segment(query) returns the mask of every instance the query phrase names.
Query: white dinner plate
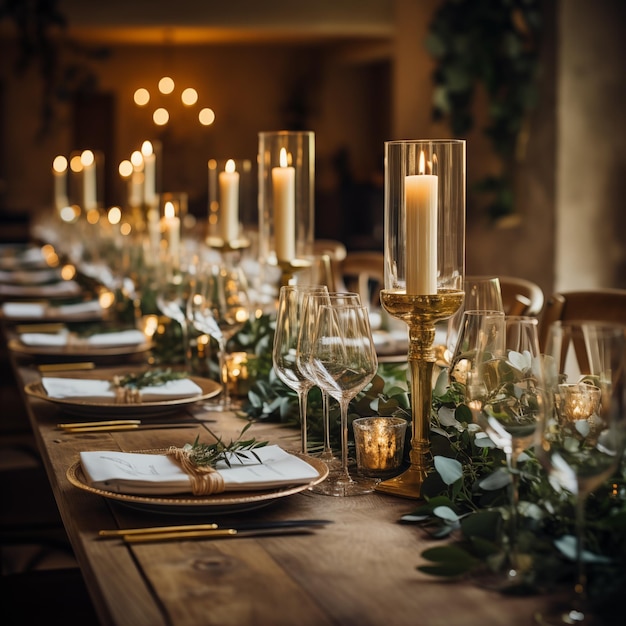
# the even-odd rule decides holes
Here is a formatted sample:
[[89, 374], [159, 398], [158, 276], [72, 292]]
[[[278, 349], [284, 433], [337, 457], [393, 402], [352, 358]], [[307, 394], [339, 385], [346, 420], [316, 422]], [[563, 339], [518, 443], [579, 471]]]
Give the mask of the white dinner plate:
[[211, 398], [219, 394], [222, 388], [220, 384], [210, 379], [191, 376], [188, 378], [200, 387], [201, 393], [191, 396], [155, 401], [150, 401], [135, 403], [123, 403], [115, 402], [115, 398], [99, 400], [80, 398], [57, 398], [48, 395], [40, 381], [28, 383], [25, 387], [25, 392], [30, 396], [57, 404], [66, 412], [72, 415], [88, 417], [114, 417], [161, 415], [175, 412], [181, 407]]
[[[252, 510], [270, 505], [279, 499], [304, 491], [321, 482], [328, 476], [328, 466], [321, 460], [305, 455], [298, 455], [312, 466], [319, 474], [317, 478], [307, 483], [263, 490], [227, 492], [206, 496], [181, 495], [177, 496], [140, 496], [112, 492], [92, 487], [88, 484], [79, 461], [68, 468], [66, 476], [71, 484], [85, 491], [116, 501], [133, 508], [157, 513], [194, 515], [223, 514]], [[146, 453], [163, 454], [164, 449], [157, 450], [143, 450], [138, 452]]]
[[61, 346], [33, 346], [24, 344], [18, 339], [11, 339], [8, 344], [9, 349], [17, 353], [35, 356], [78, 357], [84, 357], [88, 358], [99, 357], [120, 356], [138, 354], [149, 351], [152, 347], [152, 343], [147, 341], [140, 344], [134, 344], [111, 346], [92, 346], [80, 343]]

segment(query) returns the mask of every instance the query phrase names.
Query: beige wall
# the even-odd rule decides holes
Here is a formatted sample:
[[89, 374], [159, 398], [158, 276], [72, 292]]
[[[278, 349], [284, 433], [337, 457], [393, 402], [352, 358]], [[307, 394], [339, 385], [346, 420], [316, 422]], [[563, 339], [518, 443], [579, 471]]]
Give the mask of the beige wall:
[[558, 189], [556, 205], [556, 218], [558, 222], [556, 269], [556, 286], [561, 290], [601, 287], [626, 287], [626, 211], [623, 204], [626, 193], [626, 115], [623, 110], [626, 99], [626, 80], [625, 76], [626, 40], [623, 33], [626, 22], [626, 2], [606, 0], [591, 4], [580, 0], [568, 0], [560, 5], [559, 38], [560, 69], [558, 83], [559, 94], [558, 119]]

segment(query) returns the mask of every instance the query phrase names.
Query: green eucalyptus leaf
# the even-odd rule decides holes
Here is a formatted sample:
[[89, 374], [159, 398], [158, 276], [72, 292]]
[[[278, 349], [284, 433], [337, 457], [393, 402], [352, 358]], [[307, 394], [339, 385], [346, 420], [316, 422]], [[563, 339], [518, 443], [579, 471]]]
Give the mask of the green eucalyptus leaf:
[[506, 468], [498, 468], [498, 469], [481, 480], [479, 482], [480, 488], [490, 491], [501, 489], [511, 483], [511, 476]]
[[434, 466], [444, 482], [448, 485], [450, 485], [463, 477], [463, 469], [461, 464], [457, 460], [441, 456], [436, 456], [434, 459]]

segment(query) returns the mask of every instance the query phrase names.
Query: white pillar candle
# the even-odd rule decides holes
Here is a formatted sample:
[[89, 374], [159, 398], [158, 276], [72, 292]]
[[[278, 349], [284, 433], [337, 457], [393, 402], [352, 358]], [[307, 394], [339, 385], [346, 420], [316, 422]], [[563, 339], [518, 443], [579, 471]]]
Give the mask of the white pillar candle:
[[280, 152], [280, 166], [272, 169], [273, 202], [274, 210], [274, 232], [276, 257], [278, 261], [292, 261], [295, 257], [295, 168], [287, 165], [287, 155], [284, 147]]
[[86, 150], [82, 152], [80, 159], [82, 164], [83, 184], [83, 209], [86, 211], [97, 208], [97, 188], [96, 171], [95, 154], [90, 150]]
[[425, 174], [424, 152], [421, 152], [419, 159], [419, 174], [406, 176], [405, 181], [406, 244], [406, 295], [431, 295], [437, 293], [437, 228], [438, 206], [438, 176]]
[[169, 254], [172, 261], [176, 266], [178, 264], [180, 253], [180, 218], [176, 217], [174, 204], [169, 201], [165, 203], [164, 212], [164, 230], [167, 241]]
[[150, 141], [144, 141], [141, 148], [141, 152], [143, 157], [144, 171], [144, 193], [143, 195], [145, 203], [149, 206], [155, 206], [157, 201], [156, 186], [156, 156], [154, 152], [153, 147]]
[[54, 188], [55, 208], [60, 210], [69, 205], [69, 201], [67, 193], [67, 185], [68, 163], [66, 157], [60, 155], [54, 158], [53, 165]]
[[230, 159], [226, 162], [225, 171], [219, 173], [219, 188], [220, 192], [219, 209], [219, 220], [221, 237], [225, 243], [236, 240], [239, 234], [239, 183], [240, 177], [239, 173], [235, 171], [235, 165], [234, 160]]

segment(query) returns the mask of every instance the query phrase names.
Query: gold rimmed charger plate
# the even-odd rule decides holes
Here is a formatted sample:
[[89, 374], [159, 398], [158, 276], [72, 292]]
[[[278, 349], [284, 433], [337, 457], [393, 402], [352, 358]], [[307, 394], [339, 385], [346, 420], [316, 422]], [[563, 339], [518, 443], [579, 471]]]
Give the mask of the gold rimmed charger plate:
[[98, 357], [120, 356], [138, 354], [149, 351], [152, 347], [152, 342], [144, 342], [140, 344], [132, 344], [97, 347], [79, 344], [62, 346], [32, 346], [24, 344], [18, 339], [11, 339], [8, 343], [9, 349], [17, 353], [38, 356], [73, 357], [77, 356], [93, 358]]
[[[48, 395], [40, 381], [31, 382], [25, 385], [25, 392], [30, 396], [57, 404], [70, 414], [79, 416], [100, 417], [115, 415], [116, 417], [129, 416], [136, 416], [161, 415], [175, 412], [181, 407], [211, 398], [219, 394], [222, 389], [221, 385], [214, 380], [198, 377], [190, 376], [189, 379], [196, 383], [202, 391], [196, 395], [164, 400], [135, 403], [120, 403], [113, 400], [98, 400], [86, 398], [58, 398]], [[83, 377], [88, 377], [84, 372]]]
[[[168, 514], [225, 514], [252, 510], [269, 505], [282, 498], [304, 491], [326, 479], [328, 475], [328, 466], [321, 460], [305, 455], [298, 455], [318, 472], [318, 478], [303, 484], [251, 491], [235, 491], [205, 496], [180, 495], [176, 496], [139, 496], [108, 491], [90, 486], [85, 477], [80, 461], [76, 462], [67, 469], [66, 476], [72, 485], [87, 492], [113, 500], [136, 509]], [[165, 454], [165, 449], [135, 451], [140, 453]]]

